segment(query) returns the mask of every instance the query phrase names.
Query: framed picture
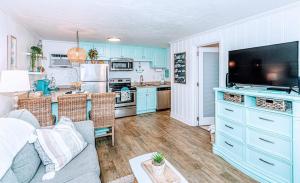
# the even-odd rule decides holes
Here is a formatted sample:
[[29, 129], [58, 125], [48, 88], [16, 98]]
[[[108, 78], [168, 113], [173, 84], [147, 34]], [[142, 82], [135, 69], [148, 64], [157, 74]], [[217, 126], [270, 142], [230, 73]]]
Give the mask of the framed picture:
[[17, 41], [16, 37], [12, 36], [13, 35], [8, 35], [7, 40], [7, 68], [8, 70], [15, 69], [16, 69], [17, 65]]
[[186, 52], [182, 52], [184, 53], [178, 53], [174, 54], [174, 81], [175, 83], [186, 84]]

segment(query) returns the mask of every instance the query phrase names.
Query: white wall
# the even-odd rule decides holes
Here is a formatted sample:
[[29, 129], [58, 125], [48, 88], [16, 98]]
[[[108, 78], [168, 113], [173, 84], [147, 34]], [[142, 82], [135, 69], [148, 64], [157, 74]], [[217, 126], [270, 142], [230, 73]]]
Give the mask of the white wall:
[[216, 42], [220, 42], [220, 77], [219, 81], [220, 86], [225, 86], [225, 78], [227, 71], [228, 50], [231, 50], [266, 45], [300, 40], [300, 2], [298, 2], [287, 6], [255, 16], [209, 31], [171, 42], [171, 71], [173, 71], [173, 54], [180, 52], [187, 52], [187, 81], [186, 85], [173, 83], [173, 74], [171, 75], [172, 93], [172, 101], [171, 116], [185, 123], [193, 126], [197, 124], [196, 120], [197, 114], [197, 103], [196, 98], [198, 91], [196, 84], [198, 80], [198, 74], [197, 63], [198, 59], [196, 54], [197, 50], [197, 47]]
[[[74, 42], [55, 41], [51, 40], [43, 40], [43, 47], [44, 55], [48, 59], [42, 64], [46, 66], [47, 70], [48, 77], [49, 76], [53, 75], [56, 79], [56, 83], [59, 85], [65, 85], [70, 83], [76, 81], [77, 75], [76, 77], [76, 72], [74, 69], [66, 68], [50, 68], [48, 67], [50, 63], [50, 54], [56, 53], [65, 54], [67, 53], [68, 49], [76, 46], [76, 43]], [[144, 72], [142, 73], [144, 77], [144, 81], [160, 81], [162, 72], [156, 72], [155, 69], [151, 68], [150, 63], [151, 62], [141, 62], [141, 65], [144, 70]], [[135, 61], [134, 66], [135, 67], [134, 71], [118, 72], [114, 71], [110, 73], [110, 78], [132, 78], [132, 81], [139, 81], [140, 74], [135, 71], [136, 68], [138, 68], [139, 63]]]
[[[26, 52], [29, 52], [32, 45], [36, 45], [38, 42], [38, 36], [25, 28], [25, 27], [19, 24], [0, 10], [0, 66], [0, 71], [7, 69], [7, 37], [8, 35], [12, 35], [16, 37], [17, 39], [17, 68], [20, 69], [28, 69], [29, 67], [30, 60], [29, 56], [26, 55]], [[0, 95], [0, 116], [1, 116], [11, 110], [12, 106], [12, 102], [11, 97], [6, 97], [2, 95]]]

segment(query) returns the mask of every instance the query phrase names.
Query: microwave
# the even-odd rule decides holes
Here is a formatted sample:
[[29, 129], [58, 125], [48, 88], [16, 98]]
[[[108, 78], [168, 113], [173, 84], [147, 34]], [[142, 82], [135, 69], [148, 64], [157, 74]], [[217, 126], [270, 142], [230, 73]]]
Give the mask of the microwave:
[[110, 70], [113, 71], [132, 71], [134, 70], [133, 63], [134, 62], [133, 59], [127, 58], [115, 58], [110, 60]]

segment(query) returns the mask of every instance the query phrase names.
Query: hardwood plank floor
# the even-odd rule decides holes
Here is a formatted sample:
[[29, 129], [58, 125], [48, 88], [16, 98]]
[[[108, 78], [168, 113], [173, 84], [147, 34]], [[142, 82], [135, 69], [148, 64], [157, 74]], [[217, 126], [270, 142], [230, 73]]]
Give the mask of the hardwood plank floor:
[[236, 182], [246, 183], [255, 182], [254, 180], [239, 171], [219, 157], [212, 153], [210, 141], [209, 132], [199, 127], [191, 127], [171, 118], [168, 110], [160, 112], [136, 116], [118, 119], [116, 120], [115, 129], [115, 146], [112, 148], [110, 139], [104, 138], [97, 140], [97, 149], [101, 170], [101, 180], [105, 183], [127, 175], [132, 174], [129, 163], [129, 159], [147, 153], [157, 151], [163, 152], [168, 160], [176, 167], [189, 182], [194, 183], [210, 182], [214, 183], [219, 182], [238, 183]]

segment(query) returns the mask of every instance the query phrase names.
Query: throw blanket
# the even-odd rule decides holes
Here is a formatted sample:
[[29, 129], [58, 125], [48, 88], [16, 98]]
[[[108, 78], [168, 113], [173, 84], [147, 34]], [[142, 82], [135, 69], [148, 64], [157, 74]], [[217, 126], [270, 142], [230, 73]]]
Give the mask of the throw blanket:
[[0, 118], [0, 163], [0, 179], [4, 176], [7, 171], [11, 166], [15, 156], [17, 155], [20, 150], [24, 147], [31, 136], [35, 129], [32, 125], [22, 120], [13, 118]]

